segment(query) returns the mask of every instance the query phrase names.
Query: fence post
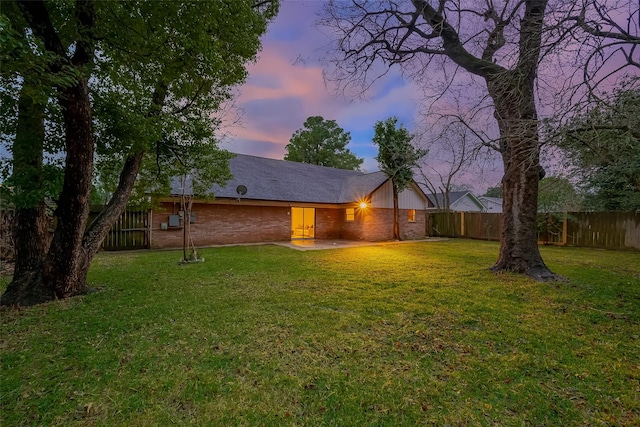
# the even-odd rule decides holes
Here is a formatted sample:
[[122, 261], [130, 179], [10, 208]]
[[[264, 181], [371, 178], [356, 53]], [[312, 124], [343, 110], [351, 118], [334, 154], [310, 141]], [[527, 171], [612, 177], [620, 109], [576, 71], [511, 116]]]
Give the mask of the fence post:
[[464, 212], [460, 212], [461, 218], [461, 237], [464, 237], [465, 233], [465, 219]]

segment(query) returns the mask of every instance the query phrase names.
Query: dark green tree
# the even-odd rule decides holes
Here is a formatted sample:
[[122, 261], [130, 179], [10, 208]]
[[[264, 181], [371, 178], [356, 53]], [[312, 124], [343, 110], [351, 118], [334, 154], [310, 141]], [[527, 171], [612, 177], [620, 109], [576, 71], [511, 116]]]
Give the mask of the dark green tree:
[[292, 136], [289, 144], [285, 147], [287, 151], [284, 158], [286, 160], [350, 170], [358, 170], [363, 162], [363, 158], [359, 158], [346, 147], [351, 140], [350, 134], [338, 126], [335, 120], [326, 120], [320, 116], [311, 116], [304, 123], [304, 128], [296, 131]]
[[501, 198], [502, 196], [502, 190], [501, 186], [496, 186], [492, 187], [489, 187], [483, 196], [488, 197]]
[[[93, 258], [113, 222], [125, 208], [144, 164], [158, 166], [192, 155], [207, 157], [212, 161], [202, 161], [211, 171], [203, 174], [213, 182], [223, 182], [228, 176], [227, 155], [217, 147], [214, 133], [216, 121], [210, 117], [230, 95], [230, 88], [246, 79], [245, 63], [254, 59], [260, 47], [260, 37], [277, 11], [277, 1], [167, 2], [100, 2], [92, 0], [73, 1], [25, 1], [3, 2], [0, 18], [3, 37], [0, 53], [3, 103], [0, 114], [9, 119], [1, 137], [12, 153], [11, 164], [5, 170], [16, 184], [13, 188], [13, 198], [17, 207], [16, 256], [21, 264], [1, 300], [2, 304], [28, 305], [87, 292], [86, 274]], [[61, 190], [54, 195], [56, 227], [50, 242], [40, 224], [48, 224], [43, 207], [47, 181], [23, 179], [44, 169], [47, 158], [62, 158], [63, 177]], [[92, 223], [87, 223], [94, 176], [107, 171], [116, 178], [107, 207]], [[159, 188], [168, 176], [160, 174]]]
[[379, 152], [376, 158], [380, 168], [392, 180], [393, 194], [393, 202], [394, 214], [393, 233], [394, 239], [400, 240], [399, 223], [399, 217], [398, 194], [408, 187], [413, 179], [413, 170], [418, 164], [419, 160], [427, 154], [426, 150], [418, 149], [411, 144], [413, 137], [406, 128], [401, 125], [397, 127], [398, 118], [392, 117], [382, 121], [375, 122], [373, 143], [379, 147]]
[[554, 176], [550, 176], [542, 179], [539, 184], [538, 199], [538, 212], [551, 213], [573, 212], [579, 210], [582, 202], [582, 197], [578, 192], [570, 180], [564, 177]]
[[626, 83], [636, 88], [622, 88], [614, 92], [612, 99], [607, 102], [602, 100], [590, 111], [575, 118], [560, 129], [559, 136], [552, 142], [562, 150], [566, 159], [566, 167], [577, 176], [585, 196], [584, 207], [589, 210], [610, 211], [633, 211], [640, 210], [640, 90], [636, 87], [640, 80], [636, 79]]

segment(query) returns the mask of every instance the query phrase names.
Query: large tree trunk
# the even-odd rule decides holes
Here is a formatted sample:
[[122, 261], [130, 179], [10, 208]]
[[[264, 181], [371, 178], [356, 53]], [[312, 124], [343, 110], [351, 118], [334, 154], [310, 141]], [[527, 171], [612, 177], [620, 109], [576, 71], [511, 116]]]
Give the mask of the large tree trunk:
[[82, 245], [90, 208], [90, 200], [92, 187], [94, 146], [92, 131], [92, 118], [88, 87], [86, 78], [78, 77], [78, 84], [61, 92], [59, 99], [63, 109], [66, 137], [66, 151], [64, 183], [55, 213], [58, 221], [49, 252], [44, 264], [43, 273], [43, 281], [54, 290], [56, 297], [63, 298], [86, 293], [88, 289], [81, 271], [84, 249]]
[[[16, 197], [13, 234], [15, 255], [14, 278], [0, 298], [0, 303], [4, 305], [23, 304], [35, 304], [52, 299], [52, 291], [38, 278], [50, 239], [48, 233], [49, 222], [46, 213], [44, 198], [42, 166], [43, 166], [43, 153], [45, 104], [32, 96], [37, 90], [28, 79], [24, 80], [18, 103], [18, 123], [12, 151], [13, 184]], [[36, 286], [29, 286], [34, 282]]]
[[[90, 265], [99, 248], [114, 222], [125, 210], [137, 178], [145, 151], [139, 151], [126, 157], [120, 176], [118, 186], [106, 207], [94, 220], [85, 233], [82, 244], [83, 249], [78, 274], [79, 279], [86, 283], [86, 279]], [[147, 115], [149, 117], [159, 115], [167, 97], [168, 85], [164, 82], [158, 82], [152, 95], [153, 105]]]
[[[127, 157], [123, 166], [118, 186], [106, 207], [87, 228], [87, 220], [89, 212], [93, 163], [93, 140], [91, 130], [91, 113], [86, 81], [76, 88], [68, 90], [59, 99], [64, 108], [65, 124], [71, 131], [67, 133], [67, 154], [64, 186], [56, 213], [58, 217], [58, 225], [47, 257], [45, 258], [47, 244], [38, 258], [32, 253], [27, 254], [25, 268], [16, 273], [10, 286], [16, 289], [8, 295], [3, 295], [1, 303], [5, 305], [32, 305], [60, 298], [83, 294], [89, 291], [86, 280], [90, 265], [101, 244], [114, 222], [125, 209], [140, 169], [144, 153], [140, 151]], [[154, 95], [154, 102], [159, 108], [164, 102], [166, 88], [161, 85]], [[29, 235], [20, 235], [21, 240]], [[155, 110], [149, 114], [158, 114]], [[48, 238], [40, 242], [48, 242]]]
[[527, 275], [537, 280], [543, 281], [558, 280], [557, 276], [549, 270], [542, 259], [537, 242], [537, 205], [538, 183], [543, 175], [539, 160], [539, 145], [538, 122], [534, 88], [542, 40], [541, 31], [547, 0], [530, 0], [525, 2], [525, 9], [520, 29], [519, 54], [517, 66], [512, 70], [485, 74], [488, 91], [494, 103], [494, 114], [499, 126], [501, 140], [500, 147], [504, 168], [504, 175], [502, 180], [503, 202], [503, 212], [501, 222], [501, 241], [499, 257], [492, 271], [509, 271]]
[[539, 146], [538, 123], [533, 88], [533, 78], [511, 70], [493, 79], [487, 79], [489, 93], [494, 100], [495, 114], [499, 126], [501, 138], [501, 151], [504, 168], [504, 175], [502, 180], [503, 208], [501, 223], [500, 255], [496, 263], [492, 268], [493, 271], [508, 271], [524, 274], [541, 281], [556, 280], [557, 276], [549, 270], [542, 259], [537, 242], [537, 205], [538, 183], [541, 177], [539, 162]]
[[558, 277], [550, 272], [542, 260], [537, 244], [536, 226], [537, 206], [537, 194], [539, 175], [539, 151], [538, 122], [534, 96], [534, 86], [542, 42], [542, 27], [548, 0], [527, 0], [522, 2], [525, 9], [520, 22], [517, 62], [512, 71], [497, 65], [494, 56], [503, 43], [503, 27], [497, 27], [490, 36], [481, 58], [475, 57], [465, 49], [456, 31], [435, 8], [421, 0], [413, 0], [414, 5], [443, 40], [444, 53], [464, 69], [485, 79], [489, 94], [493, 101], [501, 138], [500, 147], [505, 173], [502, 181], [503, 197], [503, 207], [500, 256], [492, 270], [497, 271], [511, 271], [528, 275], [538, 280], [554, 280]]
[[[56, 56], [58, 60], [51, 63], [52, 71], [58, 71], [67, 65], [77, 70], [75, 81], [72, 85], [58, 87], [58, 99], [63, 111], [65, 131], [65, 171], [62, 191], [58, 198], [56, 211], [57, 226], [46, 257], [33, 256], [28, 265], [15, 272], [13, 282], [23, 291], [16, 293], [17, 298], [2, 298], [2, 304], [32, 305], [56, 298], [64, 298], [85, 293], [88, 289], [86, 281], [83, 240], [89, 212], [93, 173], [94, 144], [92, 130], [92, 112], [88, 84], [87, 70], [94, 58], [94, 36], [95, 14], [92, 0], [77, 0], [74, 18], [79, 33], [70, 58], [51, 20], [45, 3], [41, 1], [19, 1], [23, 15], [37, 37], [41, 39], [49, 53]], [[28, 297], [28, 292], [36, 296]]]
[[[53, 299], [81, 294], [89, 290], [86, 284], [86, 279], [90, 265], [101, 244], [114, 222], [122, 213], [125, 209], [142, 162], [143, 151], [127, 157], [120, 178], [119, 185], [107, 206], [96, 218], [83, 234], [81, 247], [73, 251], [75, 262], [66, 264], [65, 269], [57, 277], [67, 280], [73, 274], [72, 279], [77, 286], [75, 292], [66, 295], [58, 293], [56, 288], [51, 286], [53, 276], [43, 277], [42, 268], [43, 251], [40, 264], [20, 270], [19, 274], [14, 274], [13, 286], [22, 292], [5, 297], [6, 293], [2, 298], [2, 304], [9, 305], [32, 305], [48, 301]], [[56, 255], [52, 249], [50, 256], [51, 260]]]
[[116, 220], [125, 210], [139, 171], [144, 153], [139, 152], [127, 157], [119, 179], [119, 185], [107, 205], [103, 210], [94, 220], [85, 233], [82, 245], [83, 249], [79, 267], [78, 278], [85, 283], [89, 268], [94, 257], [107, 234]]
[[[92, 261], [113, 224], [126, 208], [144, 157], [144, 151], [139, 151], [126, 157], [120, 176], [118, 185], [108, 204], [89, 226], [84, 235], [82, 246], [83, 250], [79, 259], [78, 278], [86, 283], [86, 278]], [[159, 114], [167, 96], [167, 84], [159, 81], [152, 96], [153, 104], [147, 115], [151, 117]]]

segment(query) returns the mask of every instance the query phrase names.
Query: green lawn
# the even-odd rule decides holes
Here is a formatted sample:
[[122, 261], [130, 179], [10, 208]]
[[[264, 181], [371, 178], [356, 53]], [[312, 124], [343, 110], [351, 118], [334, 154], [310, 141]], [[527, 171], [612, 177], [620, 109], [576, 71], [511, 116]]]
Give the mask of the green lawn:
[[497, 258], [498, 244], [466, 239], [302, 252], [274, 245], [203, 249], [204, 263], [178, 265], [181, 252], [102, 253], [96, 258], [89, 280], [101, 292], [24, 310], [2, 310], [0, 406], [1, 425], [95, 425], [160, 426], [176, 424], [227, 426], [245, 425], [370, 426], [417, 425], [604, 425], [640, 425], [640, 253], [548, 247], [540, 248], [550, 268], [568, 279], [566, 283], [539, 283], [510, 274], [495, 275], [487, 270]]

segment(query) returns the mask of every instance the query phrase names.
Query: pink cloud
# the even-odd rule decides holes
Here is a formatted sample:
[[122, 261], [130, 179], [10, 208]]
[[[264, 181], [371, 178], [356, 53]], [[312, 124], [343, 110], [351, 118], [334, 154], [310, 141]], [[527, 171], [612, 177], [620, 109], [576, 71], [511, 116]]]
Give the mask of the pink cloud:
[[[290, 52], [285, 43], [274, 43], [266, 46], [258, 62], [249, 67], [250, 76], [247, 82], [241, 89], [236, 103], [245, 113], [243, 124], [230, 130], [239, 139], [268, 141], [282, 146], [282, 153], [284, 153], [284, 147], [295, 130], [301, 128], [305, 119], [313, 115], [320, 115], [329, 119], [337, 109], [339, 103], [333, 98], [325, 86], [321, 68], [316, 66], [308, 67], [294, 64], [287, 56]], [[261, 117], [269, 117], [268, 126], [260, 126]]]

